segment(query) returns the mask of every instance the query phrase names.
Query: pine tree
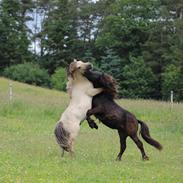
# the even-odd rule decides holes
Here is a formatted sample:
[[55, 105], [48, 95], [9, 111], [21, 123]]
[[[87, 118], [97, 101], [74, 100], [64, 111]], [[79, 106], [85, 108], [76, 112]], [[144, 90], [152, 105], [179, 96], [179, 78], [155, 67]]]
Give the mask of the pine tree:
[[107, 73], [113, 76], [116, 80], [120, 80], [121, 74], [121, 60], [119, 56], [117, 55], [116, 54], [112, 49], [107, 49], [105, 52], [105, 56], [102, 56], [101, 59], [100, 66], [99, 66], [101, 70], [102, 71]]
[[47, 13], [47, 17], [43, 23], [43, 29], [41, 33], [40, 32], [42, 39], [42, 47], [44, 51], [43, 59], [42, 60], [41, 65], [45, 68], [52, 74], [56, 68], [60, 66], [65, 67], [73, 58], [73, 50], [75, 47], [75, 43], [77, 31], [77, 27], [75, 25], [75, 18], [76, 8], [75, 10], [73, 1], [63, 0], [59, 0], [61, 1], [56, 1], [50, 2], [50, 8], [48, 12]]
[[132, 57], [130, 57], [130, 64], [126, 65], [123, 69], [123, 80], [120, 82], [121, 90], [120, 92], [121, 96], [129, 98], [148, 98], [153, 97], [154, 93], [155, 89], [154, 91], [155, 78], [153, 74], [151, 69], [145, 65], [144, 61], [142, 57], [136, 57], [138, 58]]

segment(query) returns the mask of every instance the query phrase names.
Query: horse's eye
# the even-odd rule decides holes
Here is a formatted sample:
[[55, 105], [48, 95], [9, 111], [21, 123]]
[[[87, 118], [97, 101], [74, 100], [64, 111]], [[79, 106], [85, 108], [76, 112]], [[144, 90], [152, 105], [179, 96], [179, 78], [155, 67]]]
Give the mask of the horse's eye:
[[78, 69], [82, 68], [80, 67], [79, 65]]

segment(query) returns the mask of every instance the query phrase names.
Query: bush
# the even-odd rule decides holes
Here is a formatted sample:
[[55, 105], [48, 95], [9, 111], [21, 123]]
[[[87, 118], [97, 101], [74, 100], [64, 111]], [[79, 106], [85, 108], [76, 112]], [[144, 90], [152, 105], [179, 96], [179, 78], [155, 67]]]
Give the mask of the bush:
[[170, 91], [173, 90], [174, 92], [174, 99], [178, 101], [183, 100], [183, 73], [181, 72], [181, 68], [177, 67], [174, 65], [169, 65], [165, 70], [165, 71], [162, 75], [162, 89], [163, 99], [167, 100], [168, 99], [170, 98]]
[[46, 70], [40, 68], [38, 65], [30, 63], [26, 63], [24, 64], [20, 64], [12, 66], [9, 67], [4, 70], [3, 74], [4, 76], [14, 80], [26, 83], [40, 86], [44, 86], [48, 87], [50, 84], [50, 79], [48, 74]]
[[58, 68], [55, 72], [51, 77], [51, 81], [52, 87], [58, 90], [65, 91], [66, 91], [66, 90], [67, 74], [65, 69], [63, 68]]

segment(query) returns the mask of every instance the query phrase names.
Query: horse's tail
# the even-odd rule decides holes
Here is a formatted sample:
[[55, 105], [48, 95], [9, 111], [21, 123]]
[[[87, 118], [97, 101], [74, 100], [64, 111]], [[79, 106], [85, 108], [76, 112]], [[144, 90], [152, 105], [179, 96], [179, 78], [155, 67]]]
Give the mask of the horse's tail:
[[65, 130], [63, 127], [63, 123], [62, 122], [58, 122], [55, 128], [54, 132], [57, 142], [58, 143], [60, 147], [66, 151], [70, 151], [70, 147], [68, 141], [69, 143], [69, 133], [66, 131]]
[[141, 127], [140, 133], [145, 141], [159, 150], [162, 150], [163, 147], [162, 146], [159, 142], [153, 139], [150, 135], [149, 129], [147, 125], [148, 124], [146, 124], [143, 122], [139, 120], [138, 119], [138, 123], [142, 126]]

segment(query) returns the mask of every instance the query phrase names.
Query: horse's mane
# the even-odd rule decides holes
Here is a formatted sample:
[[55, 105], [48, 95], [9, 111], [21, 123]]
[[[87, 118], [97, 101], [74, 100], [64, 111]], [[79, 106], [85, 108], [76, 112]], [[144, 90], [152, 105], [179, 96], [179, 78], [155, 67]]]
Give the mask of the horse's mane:
[[104, 88], [104, 93], [105, 93], [111, 96], [113, 99], [117, 97], [118, 89], [116, 80], [110, 75], [108, 74], [103, 74], [100, 76], [100, 80], [99, 82]]
[[[88, 71], [83, 75], [92, 82], [95, 88], [99, 88], [100, 87], [104, 88], [104, 91], [102, 93], [109, 97], [113, 99], [117, 97], [118, 92], [118, 88], [116, 80], [110, 75], [102, 72], [95, 71], [89, 70], [91, 71]], [[68, 80], [67, 83], [67, 91], [71, 98], [72, 86], [73, 78], [74, 80], [72, 73], [70, 71], [70, 64], [67, 68], [66, 66], [66, 71]]]
[[102, 88], [105, 90], [101, 93], [106, 95], [106, 97], [109, 97], [113, 99], [117, 97], [118, 90], [117, 89], [117, 84], [115, 80], [111, 75], [103, 73], [103, 72], [96, 71], [92, 70], [89, 70], [85, 72], [84, 75], [88, 80], [92, 82], [95, 88]]
[[69, 76], [68, 77], [66, 85], [66, 90], [69, 95], [70, 99], [71, 98], [72, 90], [73, 79]]

